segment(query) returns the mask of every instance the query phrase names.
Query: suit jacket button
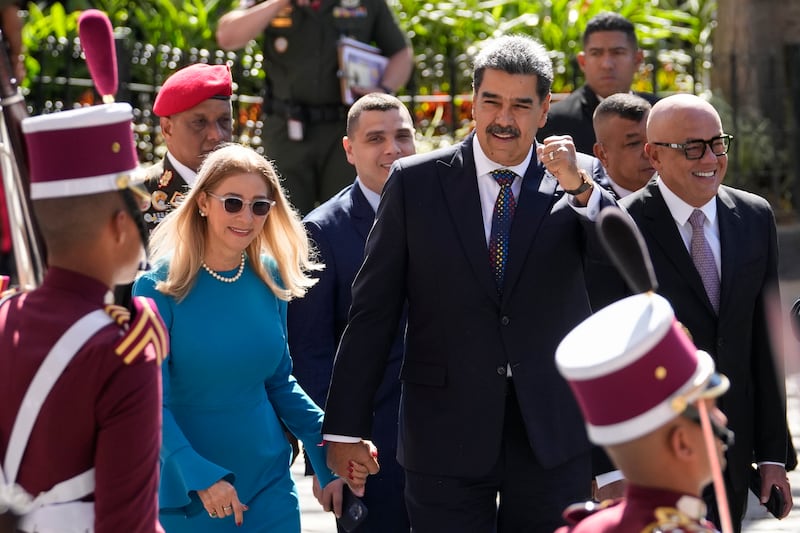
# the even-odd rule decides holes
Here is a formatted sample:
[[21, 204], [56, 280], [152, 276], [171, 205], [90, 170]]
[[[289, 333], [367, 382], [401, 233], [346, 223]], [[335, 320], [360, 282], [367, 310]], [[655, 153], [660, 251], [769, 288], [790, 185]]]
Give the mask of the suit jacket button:
[[500, 321], [501, 323], [501, 325], [505, 326], [509, 325], [510, 321], [510, 318], [507, 316], [502, 316]]
[[506, 374], [506, 366], [498, 366], [497, 369], [497, 373], [502, 376]]

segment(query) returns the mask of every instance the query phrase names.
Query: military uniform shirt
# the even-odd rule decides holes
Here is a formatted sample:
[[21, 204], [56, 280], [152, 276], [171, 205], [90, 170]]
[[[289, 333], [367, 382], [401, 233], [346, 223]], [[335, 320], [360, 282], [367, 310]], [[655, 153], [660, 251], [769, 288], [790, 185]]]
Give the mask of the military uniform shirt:
[[309, 7], [289, 7], [280, 12], [266, 28], [263, 46], [266, 73], [272, 84], [272, 95], [275, 99], [305, 105], [327, 105], [341, 103], [337, 42], [343, 35], [380, 48], [383, 55], [388, 57], [408, 46], [408, 40], [398, 25], [385, 0], [323, 0], [317, 11]]

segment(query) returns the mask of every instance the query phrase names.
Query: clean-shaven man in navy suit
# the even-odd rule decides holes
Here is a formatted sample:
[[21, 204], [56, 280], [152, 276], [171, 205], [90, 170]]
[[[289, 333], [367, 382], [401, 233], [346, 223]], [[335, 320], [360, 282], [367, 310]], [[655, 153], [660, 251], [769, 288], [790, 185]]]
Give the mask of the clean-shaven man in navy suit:
[[[319, 281], [305, 296], [290, 303], [288, 314], [289, 343], [294, 365], [293, 374], [315, 402], [323, 406], [327, 395], [337, 346], [347, 323], [347, 316], [351, 303], [351, 286], [364, 258], [364, 246], [373, 223], [383, 187], [387, 180], [391, 166], [398, 158], [415, 154], [413, 121], [405, 105], [395, 97], [384, 93], [371, 93], [358, 99], [348, 112], [346, 136], [342, 140], [347, 159], [355, 168], [357, 176], [355, 182], [305, 216], [304, 223], [325, 268], [317, 277]], [[404, 472], [396, 460], [398, 413], [400, 394], [399, 372], [402, 358], [405, 323], [404, 318], [398, 323], [384, 376], [374, 401], [374, 424], [372, 437], [382, 456], [380, 473], [368, 479], [364, 499], [368, 512], [366, 521], [359, 526], [358, 533], [378, 533], [409, 532], [409, 524], [403, 496]], [[336, 508], [341, 494], [342, 481], [334, 481], [340, 486], [333, 502], [322, 502], [327, 509]]]
[[554, 363], [555, 347], [568, 331], [591, 313], [584, 277], [585, 259], [597, 253], [592, 220], [602, 207], [615, 203], [607, 192], [593, 185], [587, 169], [580, 166], [570, 137], [551, 137], [538, 144], [534, 137], [548, 115], [553, 69], [546, 49], [532, 38], [513, 36], [487, 41], [475, 59], [473, 85], [475, 132], [453, 147], [397, 160], [383, 192], [376, 219], [367, 241], [364, 263], [354, 281], [352, 306], [334, 365], [324, 425], [329, 467], [346, 479], [351, 461], [367, 466], [372, 474], [380, 469], [369, 440], [374, 432], [373, 400], [384, 376], [399, 321], [407, 304], [406, 346], [402, 364], [398, 459], [406, 473], [406, 501], [413, 532], [551, 532], [563, 523], [560, 509], [590, 493], [591, 452], [579, 408]]
[[[759, 500], [766, 502], [772, 485], [776, 485], [785, 497], [784, 517], [792, 507], [792, 494], [786, 474], [788, 438], [782, 365], [770, 346], [765, 306], [766, 297], [777, 292], [777, 241], [774, 217], [768, 201], [755, 195], [722, 185], [727, 168], [731, 136], [724, 133], [718, 112], [706, 101], [694, 95], [681, 94], [666, 98], [653, 105], [648, 121], [646, 149], [658, 176], [644, 188], [621, 201], [640, 228], [649, 249], [659, 286], [659, 293], [671, 302], [678, 320], [686, 326], [697, 347], [713, 355], [717, 369], [731, 380], [730, 392], [718, 403], [736, 436], [734, 444], [728, 449], [725, 479], [734, 529], [740, 531], [745, 508], [752, 461], [758, 463], [762, 480]], [[707, 491], [707, 500], [713, 503], [713, 494]], [[715, 519], [714, 505], [708, 517]]]

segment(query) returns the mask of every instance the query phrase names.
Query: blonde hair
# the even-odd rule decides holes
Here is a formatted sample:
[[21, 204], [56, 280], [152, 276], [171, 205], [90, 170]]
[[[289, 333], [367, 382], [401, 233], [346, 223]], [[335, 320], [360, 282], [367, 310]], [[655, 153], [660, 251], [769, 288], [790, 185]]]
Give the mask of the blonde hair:
[[[159, 282], [156, 289], [181, 301], [192, 288], [204, 258], [207, 227], [205, 219], [200, 216], [197, 201], [199, 193], [212, 191], [220, 182], [235, 174], [255, 174], [264, 178], [269, 197], [276, 202], [269, 212], [261, 233], [255, 237], [246, 250], [251, 267], [279, 299], [287, 301], [294, 297], [301, 297], [317, 281], [306, 274], [310, 271], [322, 269], [321, 265], [313, 261], [309, 241], [299, 215], [289, 203], [272, 164], [252, 149], [229, 142], [208, 155], [198, 171], [197, 182], [178, 207], [163, 219], [152, 233], [150, 241], [150, 258], [152, 262], [170, 261], [166, 280]], [[267, 272], [261, 260], [262, 253], [275, 260], [280, 282]]]

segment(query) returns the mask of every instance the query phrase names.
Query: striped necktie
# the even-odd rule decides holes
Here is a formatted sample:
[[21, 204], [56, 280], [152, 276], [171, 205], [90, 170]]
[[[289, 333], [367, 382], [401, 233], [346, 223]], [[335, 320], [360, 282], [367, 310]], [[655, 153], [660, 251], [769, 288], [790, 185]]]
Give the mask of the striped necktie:
[[501, 187], [495, 203], [492, 218], [492, 223], [488, 248], [491, 269], [494, 276], [498, 292], [502, 292], [505, 270], [508, 259], [510, 230], [516, 206], [516, 201], [511, 186], [517, 174], [507, 169], [501, 169], [491, 172], [492, 176]]

